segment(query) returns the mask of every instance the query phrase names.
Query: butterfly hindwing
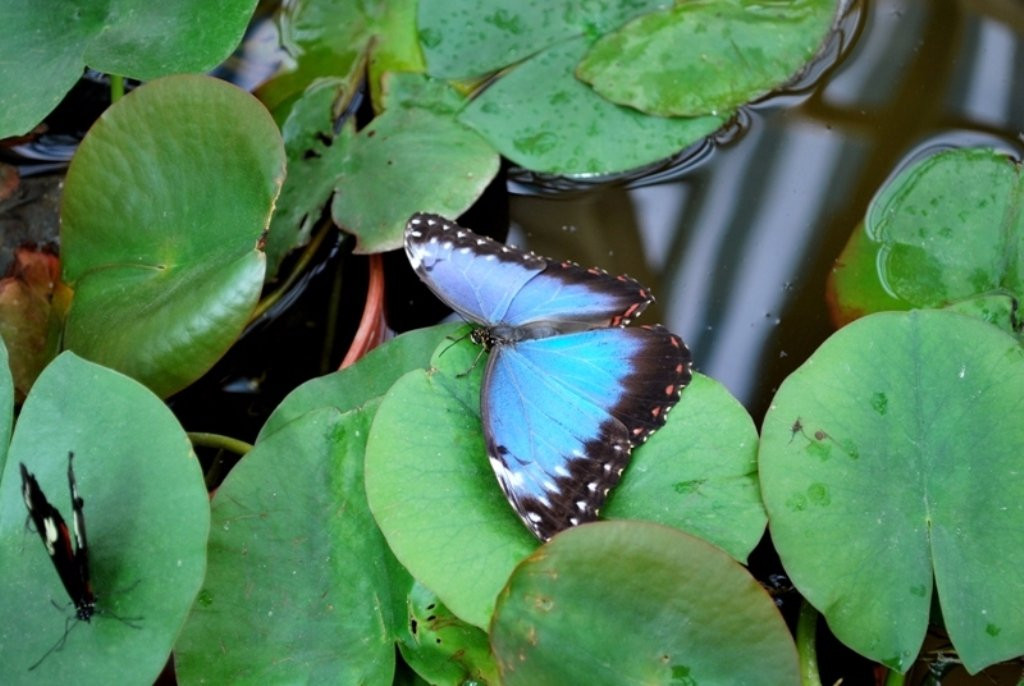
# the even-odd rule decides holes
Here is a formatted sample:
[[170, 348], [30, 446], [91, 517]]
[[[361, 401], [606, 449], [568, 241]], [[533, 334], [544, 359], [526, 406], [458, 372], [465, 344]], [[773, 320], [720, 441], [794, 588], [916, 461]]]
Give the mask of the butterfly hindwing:
[[688, 352], [679, 339], [661, 326], [627, 329], [607, 328], [525, 341], [492, 351], [482, 392], [482, 416], [488, 453], [504, 492], [525, 524], [542, 540], [567, 527], [595, 519], [609, 489], [617, 483], [629, 459], [631, 449], [664, 423], [667, 411], [677, 402], [680, 390], [690, 379]]
[[596, 269], [586, 269], [570, 262], [557, 262], [515, 249], [474, 233], [436, 215], [416, 214], [410, 220], [406, 228], [405, 248], [411, 264], [420, 276], [444, 302], [470, 320], [488, 326], [498, 323], [528, 327], [553, 326], [564, 332], [624, 324], [639, 314], [653, 299], [648, 291], [633, 279], [623, 276], [616, 277]]

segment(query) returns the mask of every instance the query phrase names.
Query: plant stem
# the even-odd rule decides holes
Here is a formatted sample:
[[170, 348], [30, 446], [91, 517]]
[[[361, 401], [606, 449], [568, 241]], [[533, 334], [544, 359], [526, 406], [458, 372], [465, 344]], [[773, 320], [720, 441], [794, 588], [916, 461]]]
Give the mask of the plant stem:
[[110, 75], [111, 104], [117, 102], [125, 94], [124, 85], [124, 76], [111, 74]]
[[228, 451], [241, 456], [246, 454], [254, 446], [241, 440], [218, 434], [202, 432], [187, 432], [187, 436], [194, 446], [211, 447]]
[[801, 603], [796, 630], [796, 638], [802, 686], [822, 686], [818, 669], [815, 637], [818, 615], [817, 611], [804, 598]]
[[899, 672], [889, 669], [885, 681], [885, 686], [903, 686], [905, 679], [905, 675]]

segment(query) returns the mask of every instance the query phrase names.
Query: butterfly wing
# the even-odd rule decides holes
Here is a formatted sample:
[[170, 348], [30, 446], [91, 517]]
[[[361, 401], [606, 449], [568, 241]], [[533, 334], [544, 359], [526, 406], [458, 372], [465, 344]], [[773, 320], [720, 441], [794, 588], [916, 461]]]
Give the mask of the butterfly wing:
[[420, 277], [441, 300], [468, 319], [486, 326], [498, 324], [544, 327], [560, 332], [576, 331], [627, 323], [654, 300], [646, 289], [628, 276], [613, 277], [600, 270], [583, 268], [570, 262], [558, 262], [506, 246], [489, 238], [480, 236], [437, 215], [416, 214], [407, 223], [405, 238], [405, 249], [410, 262]]
[[678, 337], [659, 327], [607, 328], [524, 341], [494, 348], [485, 373], [481, 409], [488, 454], [503, 491], [522, 521], [543, 541], [564, 528], [595, 519], [609, 489], [617, 483], [633, 449], [662, 424], [690, 377], [690, 354]]

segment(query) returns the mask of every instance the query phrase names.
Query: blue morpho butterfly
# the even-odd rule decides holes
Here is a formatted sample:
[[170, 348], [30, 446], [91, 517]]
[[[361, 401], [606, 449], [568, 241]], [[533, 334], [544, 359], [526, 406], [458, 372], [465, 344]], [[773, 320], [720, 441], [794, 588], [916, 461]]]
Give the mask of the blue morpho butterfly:
[[619, 480], [633, 449], [660, 427], [690, 378], [690, 354], [680, 338], [661, 326], [622, 328], [654, 300], [648, 291], [635, 280], [517, 250], [480, 236], [437, 215], [416, 214], [407, 222], [404, 248], [413, 268], [436, 295], [459, 314], [482, 327], [473, 332], [472, 339], [490, 351], [481, 389], [481, 410], [486, 449], [503, 492], [525, 525], [542, 541], [571, 526], [596, 519], [608, 492]]

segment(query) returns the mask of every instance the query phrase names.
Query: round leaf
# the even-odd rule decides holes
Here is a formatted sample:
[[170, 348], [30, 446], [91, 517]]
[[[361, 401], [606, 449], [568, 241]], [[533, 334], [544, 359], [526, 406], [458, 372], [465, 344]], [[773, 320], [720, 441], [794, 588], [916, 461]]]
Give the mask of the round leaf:
[[476, 77], [521, 61], [554, 44], [579, 35], [594, 36], [617, 26], [640, 13], [658, 8], [664, 4], [664, 0], [631, 0], [627, 2], [578, 2], [574, 0], [521, 0], [515, 3], [504, 0], [419, 0], [417, 25], [429, 73], [438, 77], [459, 79]]
[[491, 629], [491, 641], [506, 686], [538, 686], [570, 684], [678, 684], [772, 686], [800, 683], [795, 649], [785, 624], [768, 595], [744, 569], [717, 548], [674, 529], [642, 522], [602, 522], [579, 526], [561, 533], [517, 567], [500, 597]]
[[806, 0], [802, 2], [751, 3], [740, 0], [706, 0], [679, 3], [668, 9], [641, 16], [620, 29], [599, 39], [580, 64], [576, 74], [603, 96], [616, 103], [661, 116], [697, 116], [727, 112], [784, 84], [816, 54], [829, 31], [837, 8], [836, 0]]
[[77, 81], [86, 65], [100, 71], [147, 80], [172, 73], [207, 71], [229, 56], [240, 42], [257, 0], [223, 0], [214, 4], [203, 0], [183, 0], [156, 4], [140, 0], [72, 0], [53, 6], [30, 0], [6, 0], [0, 4], [0, 24], [5, 27], [5, 38], [0, 47], [0, 62], [6, 66], [0, 72], [0, 138], [27, 132], [50, 112]]
[[782, 385], [765, 420], [759, 459], [762, 489], [774, 543], [794, 584], [826, 617], [833, 632], [852, 649], [904, 672], [918, 653], [928, 624], [934, 577], [945, 626], [964, 664], [973, 671], [1024, 652], [1024, 555], [1019, 532], [1024, 531], [1024, 482], [1019, 478], [1024, 437], [1024, 350], [1012, 336], [970, 317], [943, 311], [871, 314], [838, 331]]
[[[492, 612], [495, 597], [515, 565], [539, 544], [522, 524], [503, 495], [487, 459], [479, 413], [480, 378], [484, 367], [478, 347], [467, 341], [459, 344], [445, 343], [438, 347], [431, 371], [413, 371], [399, 379], [384, 398], [367, 442], [367, 496], [374, 515], [399, 560], [460, 618], [484, 628]], [[752, 459], [754, 433], [749, 418], [719, 385], [705, 380], [684, 391], [683, 400], [669, 415], [668, 423], [648, 443], [634, 451], [632, 461], [608, 511], [609, 516], [650, 519], [695, 530], [739, 557], [745, 557], [763, 530], [765, 517], [757, 496]], [[705, 405], [722, 411], [721, 423], [710, 430], [701, 411], [691, 417], [690, 410]], [[719, 439], [701, 439], [694, 436], [703, 432], [720, 433]], [[696, 449], [685, 446], [692, 440]]]
[[391, 684], [394, 670], [390, 554], [367, 509], [363, 485], [363, 449], [373, 408], [342, 413], [330, 408], [303, 415], [260, 443], [233, 469], [213, 499], [209, 571], [197, 605], [176, 650], [177, 674], [182, 683], [276, 683]]
[[586, 48], [586, 39], [580, 38], [548, 48], [518, 65], [499, 79], [468, 105], [460, 117], [461, 121], [473, 127], [507, 158], [526, 169], [559, 174], [607, 174], [628, 170], [663, 159], [700, 140], [720, 127], [726, 119], [717, 116], [671, 119], [647, 116], [640, 112], [608, 102], [574, 77], [573, 69]]
[[602, 515], [611, 518], [643, 519], [674, 526], [716, 544], [738, 560], [744, 561], [762, 537], [767, 519], [761, 500], [756, 466], [757, 432], [750, 416], [739, 402], [719, 383], [696, 372], [665, 425], [636, 453], [620, 483], [611, 493]]
[[152, 82], [134, 91], [108, 110], [87, 134], [69, 169], [64, 196], [61, 237], [64, 278], [75, 290], [65, 333], [65, 346], [86, 357], [123, 371], [164, 396], [183, 387], [206, 371], [226, 350], [245, 325], [262, 288], [265, 258], [258, 246], [283, 178], [284, 154], [280, 136], [270, 116], [253, 97], [230, 85], [208, 77], [180, 76]]
[[[146, 388], [120, 374], [64, 352], [41, 373], [21, 410], [0, 486], [0, 616], [0, 683], [72, 683], [79, 684], [152, 683], [162, 670], [204, 578], [210, 510], [202, 475], [184, 432], [166, 406]], [[37, 533], [26, 527], [26, 508], [21, 495], [20, 462], [35, 475], [46, 497], [72, 527], [68, 473], [68, 451], [73, 451], [77, 486], [84, 503], [90, 574], [99, 609], [88, 624], [72, 619], [66, 641], [29, 674], [29, 668], [58, 643], [74, 610]]]
[[347, 146], [332, 206], [332, 216], [338, 225], [357, 235], [356, 253], [370, 253], [401, 248], [404, 226], [410, 215], [418, 211], [432, 212], [448, 216], [458, 216], [472, 205], [499, 171], [499, 156], [477, 133], [457, 121], [447, 112], [439, 114], [427, 109], [398, 107], [388, 110], [355, 135], [348, 126], [334, 144]]

